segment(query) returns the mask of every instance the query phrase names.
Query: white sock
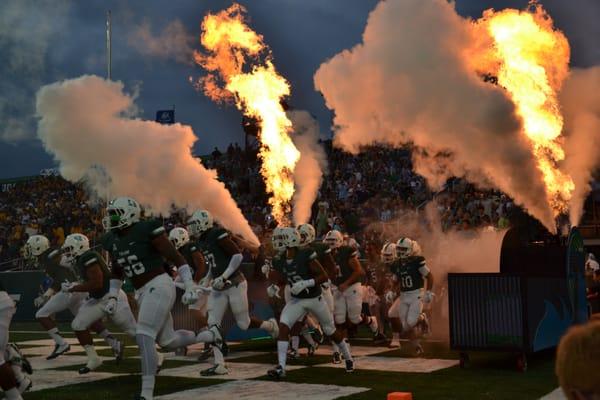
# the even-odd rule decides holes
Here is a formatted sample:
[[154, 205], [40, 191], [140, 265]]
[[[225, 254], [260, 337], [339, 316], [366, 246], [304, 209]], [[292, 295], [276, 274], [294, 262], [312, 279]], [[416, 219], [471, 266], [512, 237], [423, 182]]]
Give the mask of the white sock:
[[104, 330], [99, 333], [98, 333], [111, 348], [114, 348], [116, 345], [117, 340], [114, 337], [107, 329], [104, 329]]
[[378, 331], [378, 325], [377, 320], [375, 317], [371, 316], [367, 318], [369, 318], [369, 322], [368, 322], [370, 330], [373, 332], [371, 333], [377, 333]]
[[20, 365], [11, 365], [15, 378], [17, 382], [21, 382], [25, 377], [23, 373]]
[[16, 387], [5, 392], [6, 398], [8, 400], [23, 400], [23, 399], [20, 393]]
[[298, 351], [299, 349], [299, 344], [300, 340], [299, 336], [292, 336], [291, 341], [291, 346], [293, 350]]
[[142, 378], [142, 385], [141, 396], [145, 398], [147, 400], [153, 400], [153, 392], [155, 384], [155, 376], [153, 375], [143, 375]]
[[399, 344], [400, 340], [400, 333], [398, 332], [393, 332], [392, 339], [392, 343], [398, 342]]
[[288, 341], [277, 341], [278, 357], [279, 364], [285, 371], [286, 365], [287, 355], [288, 345]]
[[339, 347], [334, 341], [332, 344], [332, 348], [334, 353], [339, 353], [340, 351]]
[[341, 342], [336, 345], [338, 345], [345, 360], [353, 360], [352, 356], [350, 352], [350, 347], [346, 340], [342, 340]]
[[55, 342], [57, 344], [62, 347], [65, 343], [64, 339], [62, 337], [59, 332], [58, 328], [55, 327], [47, 331], [49, 335]]
[[313, 339], [311, 334], [307, 332], [302, 334], [303, 337], [307, 342], [310, 346], [315, 347], [316, 347], [316, 343]]
[[88, 358], [88, 361], [91, 361], [95, 359], [98, 359], [98, 356], [93, 345], [86, 345], [85, 344], [84, 349]]
[[222, 352], [221, 351], [217, 346], [213, 346], [213, 350], [214, 360], [215, 364], [219, 364], [224, 365], [225, 363], [224, 357]]

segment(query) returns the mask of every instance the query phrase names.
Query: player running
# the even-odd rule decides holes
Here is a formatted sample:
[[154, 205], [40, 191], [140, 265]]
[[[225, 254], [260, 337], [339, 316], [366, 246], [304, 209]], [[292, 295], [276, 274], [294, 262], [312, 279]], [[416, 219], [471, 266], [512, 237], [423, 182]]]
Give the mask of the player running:
[[277, 257], [273, 261], [273, 273], [271, 278], [273, 282], [281, 283], [283, 280], [291, 286], [291, 300], [285, 305], [280, 318], [280, 330], [277, 345], [279, 366], [267, 372], [270, 377], [278, 379], [285, 377], [285, 371], [290, 328], [306, 314], [310, 313], [316, 317], [322, 328], [325, 335], [329, 336], [333, 342], [337, 344], [343, 353], [347, 372], [354, 372], [354, 361], [350, 353], [349, 347], [341, 334], [336, 328], [329, 308], [321, 293], [321, 284], [328, 280], [327, 274], [317, 259], [317, 255], [312, 249], [300, 248], [300, 235], [295, 228], [284, 228], [282, 232], [285, 239], [286, 252]]
[[197, 288], [194, 283], [190, 267], [168, 238], [161, 222], [155, 219], [141, 220], [141, 207], [135, 200], [127, 197], [119, 197], [107, 204], [107, 215], [103, 220], [103, 225], [108, 232], [103, 238], [103, 246], [110, 254], [113, 260], [113, 274], [121, 279], [111, 279], [111, 293], [119, 293], [123, 275], [130, 279], [136, 291], [139, 308], [136, 332], [136, 341], [140, 350], [142, 374], [142, 386], [141, 395], [135, 398], [142, 400], [152, 400], [158, 364], [158, 355], [155, 348], [155, 341], [163, 348], [174, 350], [198, 342], [211, 341], [220, 345], [222, 335], [216, 327], [200, 333], [197, 338], [193, 332], [185, 330], [174, 331], [171, 311], [177, 294], [174, 283], [170, 276], [166, 274], [163, 265], [165, 259], [176, 266], [186, 289], [181, 302], [190, 305], [198, 299]]
[[[219, 330], [226, 310], [230, 307], [236, 323], [240, 329], [259, 328], [267, 331], [275, 338], [278, 334], [278, 326], [275, 319], [264, 321], [255, 317], [250, 317], [248, 309], [247, 282], [243, 274], [239, 269], [243, 258], [239, 248], [231, 238], [229, 232], [221, 227], [214, 224], [211, 214], [205, 210], [196, 210], [188, 221], [188, 231], [194, 236], [199, 238], [198, 244], [202, 249], [204, 257], [212, 282], [212, 289], [208, 298], [208, 325], [210, 329]], [[215, 366], [201, 372], [202, 376], [222, 375], [228, 373], [221, 348], [217, 345], [213, 347]]]
[[[96, 369], [103, 363], [98, 356], [93, 345], [92, 337], [88, 329], [93, 323], [106, 315], [129, 336], [135, 338], [136, 322], [129, 305], [126, 294], [121, 290], [110, 291], [111, 273], [104, 259], [98, 252], [90, 250], [89, 239], [83, 234], [75, 233], [67, 236], [61, 250], [66, 264], [75, 266], [79, 272], [83, 282], [79, 283], [63, 282], [61, 290], [65, 294], [84, 293], [89, 293], [89, 298], [81, 305], [71, 326], [75, 333], [88, 358], [87, 364], [79, 370], [79, 374], [86, 374]], [[122, 350], [117, 356], [117, 363], [122, 360]]]

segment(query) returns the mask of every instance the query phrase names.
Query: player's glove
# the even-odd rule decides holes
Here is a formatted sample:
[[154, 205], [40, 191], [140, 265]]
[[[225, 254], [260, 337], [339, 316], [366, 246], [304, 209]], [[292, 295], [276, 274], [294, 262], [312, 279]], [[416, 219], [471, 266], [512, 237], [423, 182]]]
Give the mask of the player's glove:
[[422, 297], [422, 299], [423, 303], [428, 304], [432, 302], [434, 297], [435, 296], [433, 292], [429, 291], [426, 291]]
[[392, 303], [394, 300], [396, 296], [396, 295], [393, 291], [389, 290], [391, 291], [387, 291], [384, 296], [386, 302], [388, 303]]
[[228, 282], [228, 280], [227, 280], [221, 275], [213, 280], [212, 285], [213, 288], [217, 290], [222, 290]]
[[34, 299], [34, 306], [39, 308], [40, 307], [42, 306], [48, 301], [49, 297], [45, 295], [41, 295]]
[[267, 287], [267, 295], [272, 298], [272, 297], [281, 298], [279, 292], [280, 294], [280, 289], [278, 285], [273, 284]]
[[66, 281], [61, 284], [61, 291], [65, 293], [70, 293], [70, 289], [75, 286], [75, 283], [71, 283], [71, 282]]
[[204, 287], [209, 287], [210, 285], [210, 279], [208, 275], [204, 277], [199, 281], [199, 286]]
[[326, 290], [330, 288], [331, 286], [331, 281], [329, 280], [326, 281], [321, 284], [321, 287]]
[[315, 284], [314, 278], [309, 280], [304, 280], [296, 282], [291, 286], [291, 292], [293, 295], [297, 295], [308, 288], [314, 286]]
[[261, 271], [264, 276], [268, 278], [269, 275], [272, 268], [269, 260], [266, 260], [264, 265], [261, 267]]
[[115, 297], [109, 297], [109, 298], [105, 306], [104, 307], [104, 312], [109, 315], [113, 315], [117, 307], [117, 298]]
[[190, 305], [195, 303], [198, 299], [198, 289], [195, 284], [192, 280], [191, 280], [184, 282], [185, 288], [185, 292], [181, 298], [181, 302], [186, 305]]

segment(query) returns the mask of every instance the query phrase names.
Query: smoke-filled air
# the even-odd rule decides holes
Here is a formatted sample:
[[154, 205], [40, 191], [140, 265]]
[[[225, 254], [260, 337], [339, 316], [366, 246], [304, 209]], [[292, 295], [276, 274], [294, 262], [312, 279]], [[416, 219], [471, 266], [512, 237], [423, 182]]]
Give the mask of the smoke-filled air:
[[91, 184], [98, 197], [131, 196], [154, 212], [168, 214], [172, 205], [186, 208], [189, 212], [200, 207], [210, 211], [221, 224], [255, 243], [259, 243], [240, 210], [223, 183], [217, 180], [217, 171], [206, 169], [191, 153], [192, 146], [197, 139], [191, 127], [181, 124], [163, 125], [150, 121], [132, 118], [135, 113], [134, 98], [125, 93], [122, 83], [109, 81], [96, 76], [85, 76], [60, 82], [41, 87], [37, 95], [38, 135], [45, 147], [59, 163], [61, 175], [72, 182], [78, 181], [100, 166], [109, 178], [92, 180]]
[[[414, 145], [413, 159], [416, 172], [424, 176], [433, 188], [439, 187], [451, 176], [464, 177], [482, 187], [495, 187], [506, 193], [553, 232], [557, 231], [555, 217], [570, 211], [572, 223], [578, 223], [592, 165], [591, 156], [587, 162], [584, 176], [576, 176], [568, 166], [578, 162], [569, 160], [568, 145], [581, 141], [569, 137], [582, 137], [591, 140], [594, 102], [591, 88], [599, 88], [593, 72], [574, 72], [569, 76], [569, 45], [564, 35], [553, 27], [552, 19], [535, 2], [525, 11], [507, 9], [499, 12], [487, 10], [479, 20], [466, 19], [457, 14], [453, 3], [442, 0], [392, 0], [379, 3], [370, 15], [360, 44], [335, 56], [321, 65], [314, 78], [316, 88], [324, 95], [328, 107], [335, 112], [335, 145], [352, 153], [360, 152], [361, 146], [380, 143], [396, 146]], [[567, 102], [574, 100], [568, 95], [561, 96], [561, 89], [568, 93], [574, 85], [581, 85], [583, 80], [589, 85], [586, 112]]]

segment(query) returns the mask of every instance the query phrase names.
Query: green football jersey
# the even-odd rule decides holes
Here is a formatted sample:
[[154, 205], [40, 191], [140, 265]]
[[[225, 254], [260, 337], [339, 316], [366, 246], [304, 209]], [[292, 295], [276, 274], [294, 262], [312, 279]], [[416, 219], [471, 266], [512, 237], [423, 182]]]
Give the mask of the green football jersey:
[[185, 259], [188, 264], [193, 271], [192, 275], [194, 276], [196, 271], [196, 265], [194, 264], [193, 253], [198, 252], [202, 252], [200, 245], [194, 242], [190, 241], [190, 242], [180, 248], [179, 251]]
[[105, 294], [109, 292], [111, 275], [107, 265], [103, 257], [97, 252], [92, 250], [91, 249], [77, 258], [76, 265], [84, 282], [88, 282], [87, 269], [93, 265], [98, 264], [100, 267], [103, 275], [102, 282], [103, 280], [102, 288], [96, 291], [89, 293], [89, 296], [96, 299], [102, 298]]
[[[229, 232], [223, 228], [215, 226], [202, 234], [198, 243], [201, 248], [208, 268], [213, 278], [218, 277], [223, 274], [229, 265], [231, 258], [220, 245], [219, 241], [225, 238], [229, 237]], [[229, 279], [233, 281], [233, 279], [239, 279], [239, 275], [241, 275], [241, 271], [237, 270]]]
[[163, 270], [164, 259], [159, 252], [152, 244], [153, 240], [165, 232], [161, 221], [154, 219], [150, 219], [141, 221], [132, 225], [126, 233], [110, 232], [103, 237], [101, 241], [104, 247], [111, 255], [118, 265], [124, 269], [125, 275], [129, 278], [135, 278], [158, 269]]
[[330, 254], [331, 250], [329, 246], [323, 243], [312, 242], [308, 247], [313, 250], [316, 254], [318, 260], [323, 260], [326, 254]]
[[399, 259], [393, 262], [390, 266], [390, 270], [396, 277], [400, 285], [401, 291], [410, 291], [420, 289], [424, 287], [424, 276], [420, 269], [424, 268], [428, 271], [424, 258], [420, 256], [411, 256], [404, 260]]
[[[314, 277], [310, 270], [310, 261], [317, 259], [317, 254], [311, 249], [299, 249], [293, 259], [287, 259], [286, 254], [276, 257], [272, 262], [273, 268], [284, 276], [290, 286], [299, 281], [313, 279]], [[303, 298], [313, 298], [319, 296], [321, 293], [321, 285], [315, 285], [292, 297]]]
[[358, 257], [358, 251], [352, 247], [346, 246], [342, 246], [337, 249], [334, 255], [334, 259], [336, 264], [337, 275], [334, 280], [335, 285], [339, 285], [346, 281], [352, 274], [353, 271], [349, 263], [350, 259], [353, 258]]
[[48, 249], [38, 257], [41, 266], [45, 271], [45, 272], [52, 280], [51, 288], [56, 292], [60, 292], [62, 283], [66, 281], [69, 282], [76, 282], [80, 279], [75, 272], [71, 268], [60, 265], [60, 260], [61, 258], [59, 249]]

